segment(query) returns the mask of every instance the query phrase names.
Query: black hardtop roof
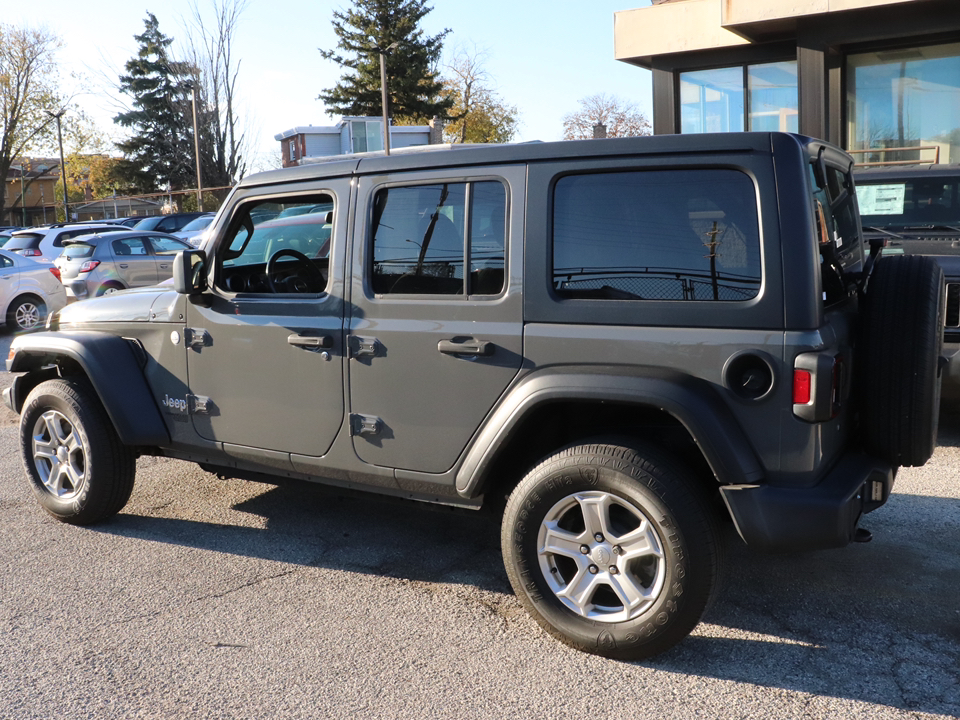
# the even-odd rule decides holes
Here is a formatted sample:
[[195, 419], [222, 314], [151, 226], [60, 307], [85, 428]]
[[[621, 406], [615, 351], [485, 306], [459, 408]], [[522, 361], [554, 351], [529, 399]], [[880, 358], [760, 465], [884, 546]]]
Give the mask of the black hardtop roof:
[[804, 136], [782, 133], [738, 133], [667, 135], [542, 143], [471, 145], [453, 145], [442, 150], [396, 153], [387, 156], [382, 154], [316, 163], [255, 174], [243, 179], [238, 187], [244, 187], [355, 174], [378, 173], [437, 168], [519, 163], [625, 155], [652, 155], [694, 153], [770, 152], [775, 134], [791, 137], [803, 147], [814, 141]]
[[855, 168], [854, 173], [857, 182], [865, 182], [928, 179], [953, 176], [960, 177], [960, 164], [917, 164], [913, 165], [898, 165]]

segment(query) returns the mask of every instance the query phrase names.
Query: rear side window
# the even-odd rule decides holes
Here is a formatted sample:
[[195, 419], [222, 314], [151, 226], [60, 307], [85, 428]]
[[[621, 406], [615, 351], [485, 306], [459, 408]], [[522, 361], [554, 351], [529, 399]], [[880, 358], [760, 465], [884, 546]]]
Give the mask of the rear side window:
[[562, 298], [693, 301], [744, 301], [758, 296], [762, 277], [756, 194], [752, 180], [742, 172], [728, 169], [699, 169], [620, 172], [567, 176], [555, 184], [553, 220], [553, 291]]
[[122, 239], [114, 240], [112, 246], [114, 254], [118, 256], [139, 256], [148, 255], [149, 252], [142, 237], [131, 237]]
[[496, 295], [503, 291], [506, 224], [506, 188], [497, 180], [466, 183], [447, 183], [383, 189], [377, 193], [374, 204], [373, 226], [374, 230], [371, 278], [373, 291], [378, 294], [459, 295]]

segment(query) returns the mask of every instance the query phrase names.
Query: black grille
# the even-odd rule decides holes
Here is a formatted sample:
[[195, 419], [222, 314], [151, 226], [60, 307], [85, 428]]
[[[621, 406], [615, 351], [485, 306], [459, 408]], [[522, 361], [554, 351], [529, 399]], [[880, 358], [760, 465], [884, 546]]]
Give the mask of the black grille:
[[948, 283], [946, 287], [946, 301], [945, 328], [955, 328], [960, 327], [960, 283]]

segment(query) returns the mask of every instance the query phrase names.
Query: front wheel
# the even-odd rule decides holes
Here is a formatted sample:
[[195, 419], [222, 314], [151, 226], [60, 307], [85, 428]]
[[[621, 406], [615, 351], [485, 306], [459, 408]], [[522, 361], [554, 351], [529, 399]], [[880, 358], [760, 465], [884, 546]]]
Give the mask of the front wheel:
[[634, 660], [658, 654], [677, 644], [693, 630], [712, 600], [720, 570], [721, 545], [715, 514], [710, 511], [702, 490], [683, 468], [652, 448], [601, 444], [571, 447], [547, 459], [527, 475], [510, 497], [503, 518], [502, 543], [507, 575], [522, 604], [545, 630], [572, 647], [611, 658]]
[[39, 384], [28, 396], [21, 414], [20, 431], [21, 455], [28, 478], [42, 507], [60, 521], [80, 525], [95, 523], [117, 514], [127, 503], [134, 485], [136, 461], [133, 449], [123, 445], [96, 394], [86, 383], [54, 378]]

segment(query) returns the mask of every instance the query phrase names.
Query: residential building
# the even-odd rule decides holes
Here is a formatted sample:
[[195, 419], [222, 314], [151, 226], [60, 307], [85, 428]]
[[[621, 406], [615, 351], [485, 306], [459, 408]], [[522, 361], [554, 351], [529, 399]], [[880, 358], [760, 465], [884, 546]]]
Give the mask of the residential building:
[[615, 13], [615, 55], [618, 60], [652, 70], [654, 134], [754, 130], [787, 130], [823, 138], [858, 154], [861, 161], [886, 162], [923, 161], [960, 162], [960, 2], [953, 0], [653, 0], [654, 5]]
[[59, 158], [15, 158], [9, 169], [4, 186], [4, 217], [0, 219], [0, 224], [32, 226], [56, 221], [56, 185], [60, 181]]
[[[314, 158], [356, 153], [383, 151], [383, 118], [365, 117], [345, 117], [333, 126], [297, 126], [274, 136], [281, 143], [282, 165], [286, 167], [298, 165], [305, 158]], [[440, 121], [434, 120], [429, 125], [415, 126], [402, 126], [390, 125], [390, 148], [398, 148], [441, 143], [442, 127]]]

